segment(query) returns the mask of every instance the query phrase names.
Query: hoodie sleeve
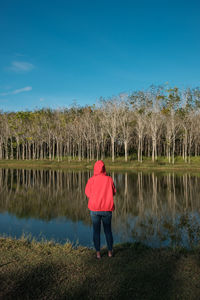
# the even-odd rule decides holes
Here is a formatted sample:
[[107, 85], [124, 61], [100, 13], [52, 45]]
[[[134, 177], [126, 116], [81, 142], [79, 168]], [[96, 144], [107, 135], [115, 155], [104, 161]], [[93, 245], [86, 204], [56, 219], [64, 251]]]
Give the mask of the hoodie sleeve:
[[85, 193], [88, 198], [90, 198], [91, 194], [91, 180], [89, 179], [86, 185], [85, 189]]
[[[113, 180], [112, 180], [112, 190], [113, 190], [113, 197], [116, 194], [116, 189]], [[112, 179], [112, 178], [111, 178]]]

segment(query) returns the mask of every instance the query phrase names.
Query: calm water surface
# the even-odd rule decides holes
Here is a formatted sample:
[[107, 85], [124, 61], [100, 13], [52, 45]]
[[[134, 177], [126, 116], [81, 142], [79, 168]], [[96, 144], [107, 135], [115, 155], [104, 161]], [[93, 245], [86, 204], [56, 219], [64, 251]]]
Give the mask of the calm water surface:
[[[87, 246], [92, 246], [92, 230], [90, 218], [87, 206], [87, 201], [84, 191], [86, 183], [92, 172], [71, 171], [67, 172], [50, 170], [20, 170], [0, 169], [0, 235], [7, 235], [19, 238], [23, 234], [29, 234], [39, 240], [42, 238], [55, 240], [56, 242], [65, 243], [68, 239], [72, 242]], [[113, 231], [115, 243], [138, 241], [154, 247], [181, 245], [188, 247], [198, 244], [200, 239], [200, 224], [199, 220], [200, 206], [200, 177], [188, 174], [180, 175], [173, 173], [168, 174], [150, 173], [122, 173], [114, 172], [109, 174], [114, 180], [117, 190], [115, 201], [116, 210], [113, 214]], [[102, 245], [106, 244], [102, 233]]]

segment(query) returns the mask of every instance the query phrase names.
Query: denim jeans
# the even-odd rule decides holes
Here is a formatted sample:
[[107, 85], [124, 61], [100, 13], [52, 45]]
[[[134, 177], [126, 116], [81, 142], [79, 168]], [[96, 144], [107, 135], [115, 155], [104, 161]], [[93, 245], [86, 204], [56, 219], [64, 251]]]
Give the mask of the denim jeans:
[[111, 229], [111, 227], [112, 211], [90, 211], [93, 227], [93, 240], [96, 251], [100, 251], [100, 238], [101, 226], [101, 222], [102, 220], [105, 235], [108, 249], [110, 251], [112, 251], [113, 243], [113, 237]]

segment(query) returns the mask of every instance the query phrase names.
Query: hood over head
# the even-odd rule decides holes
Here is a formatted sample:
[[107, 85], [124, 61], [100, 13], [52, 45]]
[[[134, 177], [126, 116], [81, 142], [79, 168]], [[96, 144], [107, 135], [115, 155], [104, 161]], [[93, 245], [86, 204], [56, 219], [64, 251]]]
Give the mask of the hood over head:
[[101, 160], [99, 160], [95, 163], [94, 168], [94, 175], [97, 175], [102, 174], [106, 175], [105, 165], [103, 161]]

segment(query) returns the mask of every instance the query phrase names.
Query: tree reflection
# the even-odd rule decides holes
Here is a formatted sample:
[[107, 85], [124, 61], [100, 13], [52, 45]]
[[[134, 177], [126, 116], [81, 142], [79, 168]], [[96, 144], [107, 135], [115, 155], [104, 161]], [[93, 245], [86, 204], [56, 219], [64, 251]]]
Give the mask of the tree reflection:
[[50, 220], [59, 217], [68, 217], [74, 221], [83, 220], [88, 222], [88, 216], [87, 201], [84, 192], [84, 188], [89, 176], [91, 176], [90, 172], [86, 173], [78, 172], [66, 172], [51, 170], [18, 170], [0, 169], [0, 208], [1, 212], [7, 211], [15, 215], [19, 218], [29, 218], [31, 217], [46, 220]]
[[[122, 181], [117, 183], [118, 192], [117, 197], [117, 206], [115, 218], [118, 224], [123, 224], [122, 228], [117, 227], [117, 230], [124, 231], [120, 234], [127, 237], [131, 235], [134, 240], [145, 242], [151, 245], [159, 246], [166, 245], [179, 245], [181, 244], [189, 246], [199, 242], [198, 236], [200, 232], [199, 221], [199, 216], [200, 206], [198, 198], [200, 190], [200, 179], [196, 176], [192, 176], [188, 173], [178, 177], [174, 172], [166, 175], [161, 175], [154, 173], [145, 174], [139, 172], [136, 174], [124, 174], [124, 186]], [[183, 227], [183, 218], [185, 222]], [[121, 190], [125, 192], [123, 194]], [[130, 220], [130, 214], [132, 217]]]
[[[197, 243], [200, 230], [199, 225], [199, 217], [200, 205], [199, 201], [200, 185], [200, 178], [189, 174], [177, 175], [174, 173], [165, 174], [137, 172], [139, 173], [121, 173], [113, 172], [109, 174], [113, 177], [117, 190], [115, 201], [116, 210], [113, 214], [113, 226], [114, 232], [121, 236], [125, 240], [133, 239], [156, 245], [178, 245], [182, 243], [190, 246], [195, 243]], [[59, 170], [24, 170], [0, 169], [0, 212], [8, 212], [15, 215], [19, 218], [33, 218], [45, 220], [50, 220], [56, 218], [65, 217], [75, 222], [82, 220], [85, 224], [90, 224], [90, 219], [87, 206], [87, 200], [84, 192], [87, 181], [92, 175], [92, 171], [83, 172], [81, 171], [72, 171], [66, 172]]]

